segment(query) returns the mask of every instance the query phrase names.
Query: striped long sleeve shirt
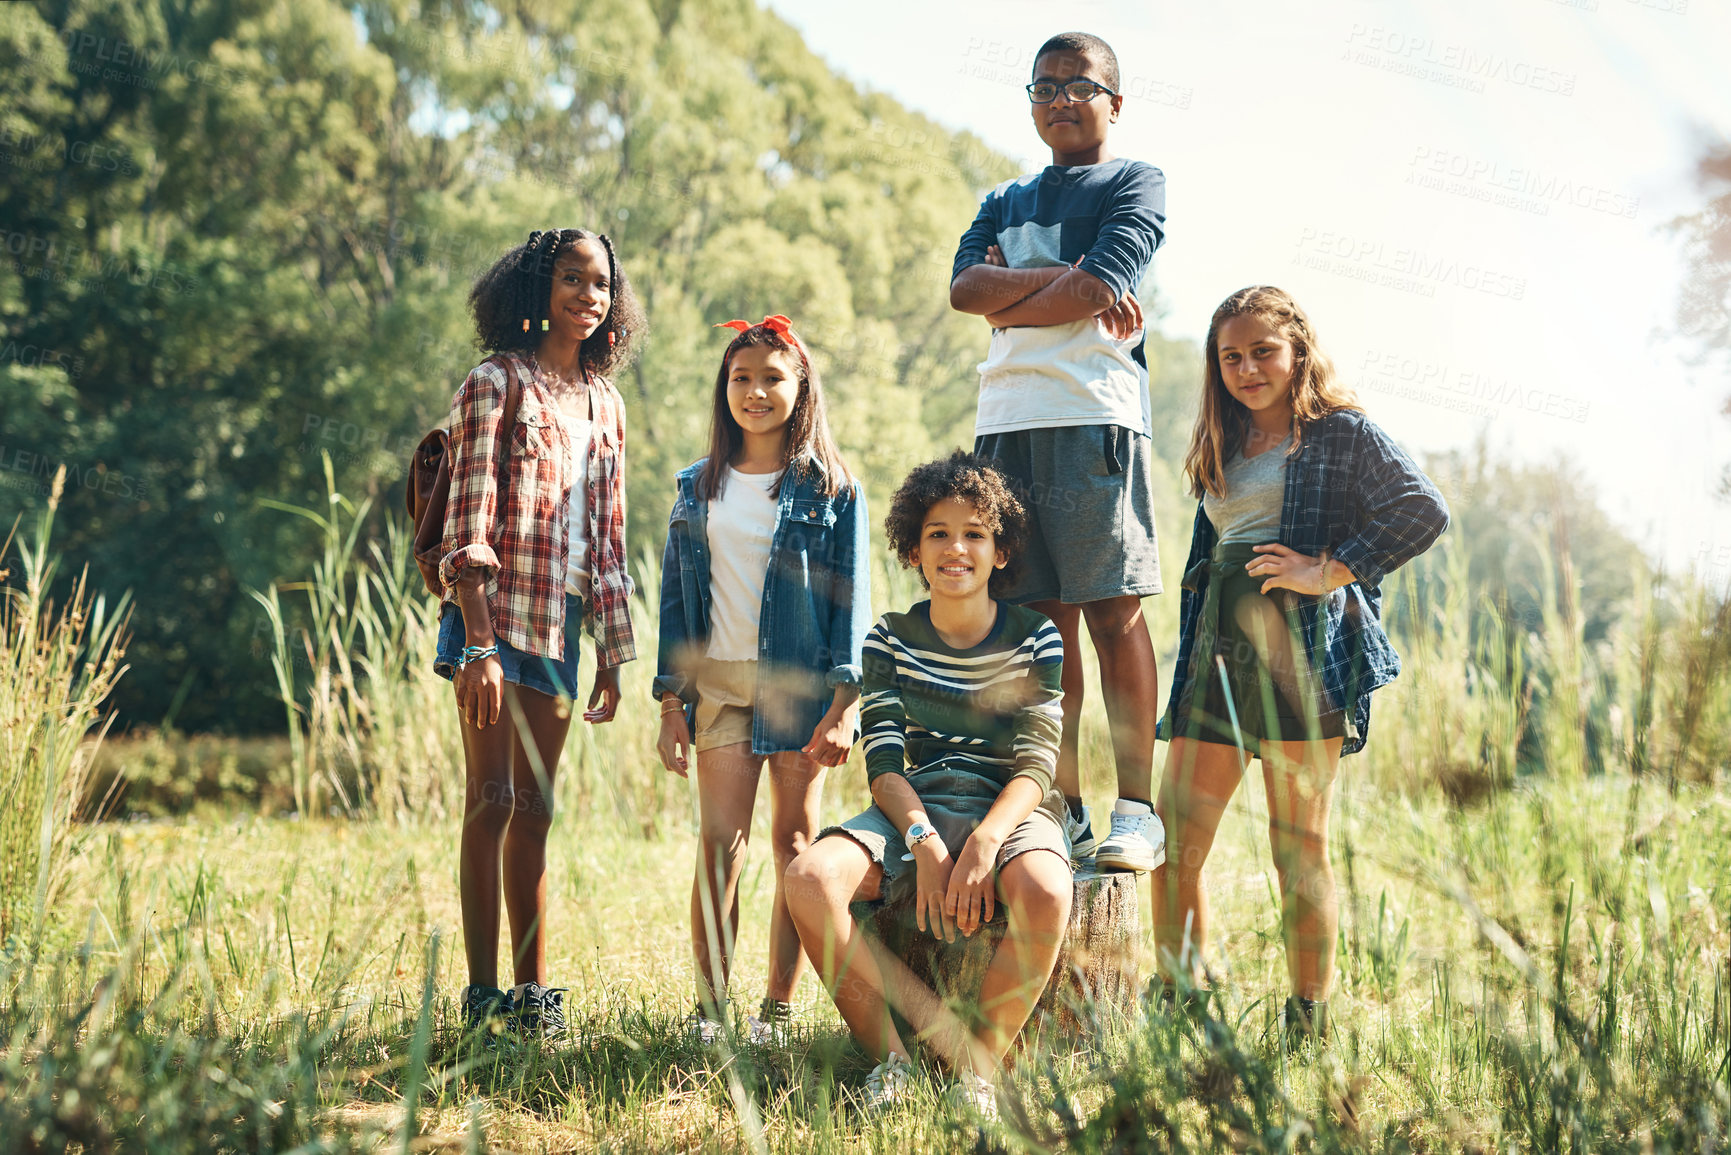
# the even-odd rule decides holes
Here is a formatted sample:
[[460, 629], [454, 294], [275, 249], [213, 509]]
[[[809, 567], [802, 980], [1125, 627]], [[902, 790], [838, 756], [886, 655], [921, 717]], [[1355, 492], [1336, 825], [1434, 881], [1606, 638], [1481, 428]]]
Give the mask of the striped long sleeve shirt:
[[918, 603], [905, 613], [886, 613], [867, 636], [863, 652], [862, 726], [868, 781], [890, 772], [907, 776], [918, 791], [920, 772], [944, 763], [947, 769], [967, 768], [991, 784], [991, 799], [1014, 777], [1029, 777], [1051, 798], [1061, 726], [1061, 670], [1063, 655], [1061, 636], [1047, 617], [1024, 607], [999, 603], [997, 622], [984, 640], [967, 651], [945, 645], [931, 623], [929, 601]]

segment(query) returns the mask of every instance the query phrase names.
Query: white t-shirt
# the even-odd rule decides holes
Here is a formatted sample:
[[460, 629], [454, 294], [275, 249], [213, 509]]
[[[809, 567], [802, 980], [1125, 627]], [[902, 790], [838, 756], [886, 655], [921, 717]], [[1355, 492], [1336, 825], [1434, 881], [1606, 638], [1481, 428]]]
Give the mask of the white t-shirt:
[[1116, 425], [1152, 436], [1146, 371], [1131, 355], [1143, 338], [1141, 330], [1121, 342], [1110, 337], [1096, 317], [1061, 324], [993, 329], [987, 359], [979, 364], [980, 389], [975, 428], [975, 436], [1026, 429], [1103, 424]]
[[780, 473], [746, 474], [729, 467], [719, 496], [710, 503], [707, 528], [711, 559], [711, 635], [707, 650], [708, 658], [723, 661], [757, 660], [763, 591], [774, 533], [779, 500], [770, 494]]
[[570, 446], [568, 473], [570, 481], [567, 566], [564, 577], [565, 593], [587, 597], [589, 593], [588, 542], [589, 519], [588, 498], [588, 474], [593, 442], [593, 422], [586, 416], [577, 416], [567, 409], [563, 414]]

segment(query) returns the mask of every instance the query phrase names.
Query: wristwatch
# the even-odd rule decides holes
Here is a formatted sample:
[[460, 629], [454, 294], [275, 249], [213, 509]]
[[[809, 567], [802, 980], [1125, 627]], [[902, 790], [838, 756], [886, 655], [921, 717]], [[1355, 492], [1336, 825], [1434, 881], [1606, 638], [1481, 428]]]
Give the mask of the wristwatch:
[[913, 849], [920, 843], [930, 838], [937, 836], [938, 832], [932, 825], [924, 822], [915, 822], [909, 826], [904, 835], [904, 841], [909, 851], [902, 856], [904, 861], [913, 861]]

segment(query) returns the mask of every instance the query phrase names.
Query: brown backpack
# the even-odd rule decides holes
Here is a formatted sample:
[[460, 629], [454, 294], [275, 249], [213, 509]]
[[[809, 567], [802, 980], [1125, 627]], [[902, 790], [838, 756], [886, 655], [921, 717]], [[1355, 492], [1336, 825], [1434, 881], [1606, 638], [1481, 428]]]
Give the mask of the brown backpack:
[[[405, 494], [407, 511], [413, 528], [412, 551], [428, 591], [441, 598], [445, 590], [440, 575], [451, 475], [448, 431], [441, 426], [426, 434], [411, 455]], [[503, 508], [509, 474], [510, 440], [514, 432], [521, 389], [516, 372], [508, 370], [504, 414], [499, 435], [499, 509]]]

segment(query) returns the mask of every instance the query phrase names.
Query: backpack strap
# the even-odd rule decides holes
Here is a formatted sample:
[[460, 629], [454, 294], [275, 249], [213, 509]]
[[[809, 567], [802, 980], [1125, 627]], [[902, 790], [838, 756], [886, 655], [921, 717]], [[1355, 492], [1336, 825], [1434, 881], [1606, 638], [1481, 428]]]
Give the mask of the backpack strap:
[[498, 440], [502, 441], [504, 448], [500, 450], [497, 469], [499, 489], [499, 508], [503, 508], [510, 472], [510, 443], [514, 430], [521, 397], [521, 383], [515, 366], [507, 373], [506, 390], [503, 419]]

